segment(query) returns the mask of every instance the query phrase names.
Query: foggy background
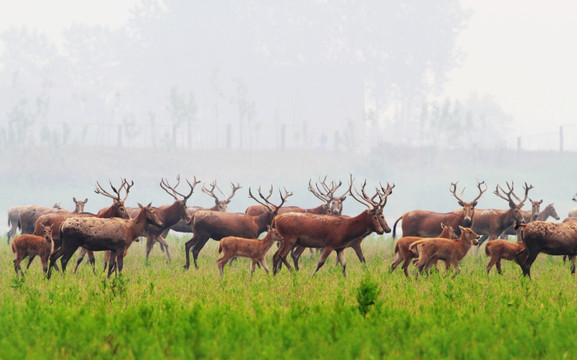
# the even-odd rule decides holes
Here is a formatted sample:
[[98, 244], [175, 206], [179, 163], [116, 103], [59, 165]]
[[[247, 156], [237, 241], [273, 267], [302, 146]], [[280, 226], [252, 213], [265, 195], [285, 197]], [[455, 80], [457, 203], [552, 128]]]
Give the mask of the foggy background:
[[[488, 183], [489, 189], [480, 202], [479, 208], [504, 208], [506, 203], [492, 194], [496, 184], [514, 180], [519, 194], [524, 180], [536, 186], [530, 197], [554, 202], [562, 219], [573, 205], [577, 124], [574, 109], [575, 73], [571, 45], [555, 37], [533, 37], [533, 32], [518, 33], [515, 20], [522, 19], [529, 28], [554, 30], [553, 35], [576, 34], [574, 23], [564, 22], [572, 4], [560, 1], [539, 10], [537, 2], [512, 2], [522, 8], [506, 7], [496, 15], [488, 5], [474, 5], [468, 1], [449, 0], [440, 3], [424, 1], [324, 1], [264, 2], [148, 0], [88, 3], [84, 14], [74, 1], [54, 1], [48, 5], [26, 0], [2, 9], [5, 22], [0, 33], [0, 186], [0, 213], [15, 205], [59, 203], [72, 210], [72, 196], [89, 199], [86, 210], [96, 212], [110, 201], [93, 193], [95, 182], [118, 184], [121, 176], [136, 181], [127, 201], [132, 207], [138, 202], [160, 205], [173, 200], [157, 186], [163, 176], [173, 183], [177, 174], [209, 182], [215, 179], [228, 195], [231, 181], [242, 185], [228, 211], [242, 211], [252, 203], [247, 194], [249, 187], [285, 186], [296, 194], [286, 204], [314, 207], [320, 202], [306, 190], [309, 179], [328, 176], [328, 180], [345, 182], [337, 194], [344, 192], [351, 172], [359, 183], [366, 178], [372, 190], [379, 182], [397, 184], [384, 212], [390, 224], [405, 211], [417, 208], [446, 212], [458, 207], [448, 188], [454, 180], [467, 187], [463, 200], [474, 199], [477, 178]], [[197, 188], [188, 205], [212, 206], [212, 200]], [[345, 213], [352, 215], [364, 208], [350, 198], [345, 204]], [[481, 51], [501, 37], [509, 41], [509, 46]], [[521, 95], [539, 87], [538, 99]], [[489, 27], [478, 26], [487, 18], [496, 19]], [[543, 68], [526, 66], [535, 57]], [[507, 92], [490, 91], [487, 83]], [[43, 18], [33, 18], [32, 6]], [[519, 53], [527, 57], [510, 63]], [[527, 12], [540, 17], [527, 19]], [[86, 11], [97, 16], [89, 20]]]

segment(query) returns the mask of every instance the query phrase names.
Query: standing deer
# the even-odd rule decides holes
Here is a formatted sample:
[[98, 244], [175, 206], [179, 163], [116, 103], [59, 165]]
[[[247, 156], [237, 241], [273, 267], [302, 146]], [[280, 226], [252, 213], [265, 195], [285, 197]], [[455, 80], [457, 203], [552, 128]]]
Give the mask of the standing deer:
[[217, 260], [221, 278], [223, 277], [224, 267], [228, 261], [236, 257], [246, 257], [252, 259], [251, 268], [251, 279], [252, 277], [257, 263], [261, 265], [268, 274], [269, 270], [266, 264], [265, 257], [272, 246], [274, 242], [281, 241], [282, 238], [276, 229], [268, 226], [268, 231], [265, 237], [261, 240], [257, 238], [253, 239], [241, 238], [243, 237], [230, 236], [222, 238], [219, 243], [218, 252], [223, 254], [222, 258]]
[[69, 259], [80, 246], [92, 251], [111, 250], [111, 260], [109, 265], [108, 278], [115, 269], [118, 273], [122, 272], [124, 255], [134, 240], [145, 234], [149, 225], [159, 228], [163, 225], [156, 215], [150, 204], [143, 206], [138, 204], [141, 210], [138, 216], [130, 220], [118, 218], [74, 217], [65, 220], [61, 226], [62, 246], [50, 256], [50, 266], [48, 272], [48, 278], [50, 278], [53, 265], [57, 259], [61, 257], [62, 272], [64, 273]]
[[[69, 211], [61, 208], [59, 204], [55, 204], [52, 208], [40, 206], [32, 205], [25, 206], [19, 207], [18, 212], [19, 218], [18, 223], [20, 227], [22, 234], [33, 234], [35, 229], [35, 225], [38, 218], [44, 214], [55, 213], [69, 213]], [[79, 213], [84, 211], [84, 204], [88, 201], [78, 201], [74, 196], [73, 200], [75, 204], [75, 208], [74, 212]]]
[[[506, 192], [497, 184], [494, 194], [509, 203], [509, 210], [477, 210], [474, 215], [472, 229], [482, 237], [478, 242], [479, 247], [486, 239], [490, 240], [497, 239], [500, 234], [507, 228], [512, 225], [518, 223], [523, 223], [524, 219], [521, 210], [525, 201], [527, 200], [529, 191], [534, 187], [525, 182], [524, 189], [525, 195], [522, 201], [514, 192], [514, 182], [510, 186], [507, 181], [508, 192]], [[516, 204], [513, 198], [518, 199]]]
[[[281, 261], [292, 271], [291, 265], [287, 262], [286, 258], [291, 249], [297, 244], [304, 247], [323, 248], [319, 261], [313, 275], [322, 267], [331, 252], [336, 250], [338, 259], [343, 267], [343, 275], [346, 276], [346, 262], [344, 258], [344, 249], [349, 246], [352, 241], [360, 237], [375, 232], [380, 235], [391, 231], [383, 216], [383, 209], [394, 186], [387, 184], [386, 190], [381, 186], [372, 197], [367, 196], [364, 190], [366, 182], [362, 186], [362, 195], [355, 189], [356, 195], [352, 192], [353, 180], [351, 175], [349, 190], [350, 195], [361, 204], [365, 205], [368, 209], [354, 217], [342, 217], [330, 215], [324, 215], [305, 213], [289, 213], [278, 215], [273, 221], [272, 226], [277, 229], [283, 239], [278, 250], [273, 257], [273, 274], [279, 271]], [[379, 202], [374, 201], [375, 197], [379, 197]]]
[[470, 228], [460, 227], [461, 234], [458, 240], [454, 240], [441, 238], [428, 238], [417, 241], [410, 245], [409, 249], [414, 252], [417, 249], [419, 256], [415, 266], [421, 274], [423, 269], [427, 271], [434, 262], [438, 260], [443, 260], [453, 266], [456, 271], [454, 277], [460, 271], [459, 262], [468, 252], [472, 245], [477, 245], [477, 238], [480, 236]]
[[[134, 184], [133, 180], [130, 184], [125, 179], [121, 179], [121, 184], [117, 190], [110, 181], [110, 185], [114, 194], [114, 195], [105, 190], [98, 182], [96, 183], [95, 192], [96, 193], [112, 199], [114, 203], [110, 206], [102, 209], [96, 214], [85, 213], [80, 216], [92, 216], [102, 218], [108, 218], [117, 217], [127, 219], [131, 219], [126, 209], [124, 204], [130, 189]], [[74, 270], [76, 272], [85, 255], [88, 254], [88, 258], [87, 262], [92, 265], [93, 272], [95, 273], [95, 260], [93, 252], [85, 249], [81, 248], [79, 252]], [[60, 231], [61, 223], [66, 219], [64, 215], [58, 224], [55, 220], [57, 227], [57, 234], [58, 234], [56, 243], [58, 248], [60, 245]], [[121, 199], [120, 191], [125, 190], [125, 196]], [[104, 260], [104, 269], [106, 269], [107, 262]]]
[[[577, 217], [577, 208], [572, 208], [568, 213], [568, 217]], [[577, 202], [577, 192], [571, 200]]]
[[[217, 185], [216, 180], [210, 185], [210, 189], [203, 185], [202, 187], [202, 191], [215, 199], [215, 205], [209, 209], [203, 208], [199, 206], [187, 206], [187, 210], [189, 218], [192, 218], [197, 211], [201, 210], [205, 210], [225, 212], [227, 211], [227, 207], [231, 200], [234, 196], [237, 191], [242, 188], [239, 184], [235, 185], [234, 183], [231, 183], [232, 191], [228, 197]], [[163, 232], [162, 237], [166, 238], [169, 230], [184, 233], [191, 233], [191, 228], [190, 223], [181, 219], [175, 224], [168, 229]], [[224, 196], [224, 199], [220, 199], [214, 192], [215, 188]]]
[[[567, 255], [573, 258], [577, 255], [577, 221], [571, 221], [559, 223], [546, 222], [542, 221], [535, 221], [528, 224], [520, 224], [519, 235], [526, 248], [515, 255], [517, 263], [520, 265], [524, 276], [530, 277], [530, 269], [538, 254], [542, 252], [550, 255]], [[575, 273], [575, 267], [572, 265], [571, 273]]]
[[[26, 206], [15, 206], [11, 207], [8, 211], [8, 225], [10, 228], [7, 234], [7, 244], [10, 244], [11, 239], [16, 236], [17, 230], [21, 230], [21, 226], [19, 216], [20, 211], [30, 207], [35, 206], [36, 205], [28, 205]], [[54, 204], [53, 208], [60, 210], [60, 204]]]
[[482, 189], [483, 182], [476, 181], [479, 192], [478, 196], [472, 202], [465, 202], [462, 198], [465, 189], [463, 189], [460, 196], [456, 195], [458, 181], [450, 184], [450, 191], [457, 200], [462, 209], [447, 213], [443, 213], [421, 210], [413, 210], [404, 214], [395, 221], [393, 228], [393, 238], [396, 238], [396, 227], [398, 222], [402, 220], [402, 230], [403, 236], [433, 237], [437, 235], [441, 223], [452, 226], [459, 235], [458, 226], [462, 225], [469, 228], [473, 222], [475, 212], [475, 208], [480, 198], [487, 189], [487, 185]]
[[41, 236], [26, 234], [22, 234], [15, 237], [11, 247], [13, 252], [17, 255], [14, 261], [14, 268], [18, 277], [19, 271], [24, 277], [24, 273], [19, 263], [26, 257], [29, 257], [27, 269], [28, 269], [33, 259], [37, 256], [41, 258], [43, 270], [46, 276], [48, 268], [47, 264], [48, 259], [54, 248], [54, 244], [52, 239], [53, 227], [52, 225], [50, 226], [44, 226]]
[[190, 250], [192, 249], [194, 264], [198, 270], [197, 259], [199, 253], [209, 239], [218, 241], [227, 236], [235, 236], [247, 238], [256, 238], [264, 231], [281, 208], [288, 197], [293, 194], [285, 190], [285, 195], [279, 192], [281, 200], [280, 204], [276, 206], [269, 201], [271, 195], [273, 190], [272, 185], [267, 197], [263, 196], [260, 189], [257, 191], [263, 202], [254, 196], [249, 187], [249, 196], [262, 205], [266, 207], [267, 211], [257, 215], [251, 215], [243, 213], [238, 213], [218, 212], [203, 210], [196, 212], [191, 224], [193, 236], [190, 240], [185, 243], [186, 262], [183, 268], [188, 269], [190, 265]]
[[[394, 260], [391, 266], [391, 272], [393, 272], [400, 263], [403, 262], [402, 268], [406, 277], [409, 276], [408, 272], [408, 268], [410, 264], [418, 255], [409, 250], [410, 245], [411, 245], [415, 242], [426, 238], [421, 237], [409, 236], [405, 236], [398, 239], [395, 245], [394, 250]], [[458, 237], [455, 231], [452, 227], [447, 225], [441, 224], [442, 232], [436, 237], [440, 238], [457, 239]], [[448, 268], [449, 264], [446, 261], [446, 267]]]

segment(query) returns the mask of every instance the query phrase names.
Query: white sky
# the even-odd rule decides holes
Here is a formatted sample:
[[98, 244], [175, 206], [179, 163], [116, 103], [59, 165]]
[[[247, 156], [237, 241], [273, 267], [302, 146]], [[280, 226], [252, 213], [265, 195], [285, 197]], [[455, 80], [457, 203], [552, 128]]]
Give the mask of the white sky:
[[[443, 97], [466, 98], [472, 93], [491, 95], [502, 108], [514, 118], [516, 135], [525, 135], [555, 131], [560, 125], [577, 124], [577, 22], [574, 17], [577, 12], [577, 2], [569, 0], [461, 0], [465, 7], [474, 10], [469, 23], [463, 31], [458, 42], [464, 57], [461, 67], [451, 72]], [[131, 7], [139, 0], [107, 0], [89, 1], [67, 0], [20, 0], [16, 1], [0, 0], [0, 32], [11, 26], [28, 26], [56, 38], [64, 28], [73, 23], [101, 24], [115, 27], [121, 25], [129, 15]]]

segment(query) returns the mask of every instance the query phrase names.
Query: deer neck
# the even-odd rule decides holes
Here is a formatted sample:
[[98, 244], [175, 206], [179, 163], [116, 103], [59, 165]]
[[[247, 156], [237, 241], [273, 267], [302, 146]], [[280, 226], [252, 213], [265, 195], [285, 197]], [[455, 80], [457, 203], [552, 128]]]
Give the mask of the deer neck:
[[369, 213], [369, 210], [366, 210], [354, 217], [344, 219], [346, 226], [345, 236], [348, 238], [356, 238], [364, 235], [365, 236], [375, 231], [373, 222]]

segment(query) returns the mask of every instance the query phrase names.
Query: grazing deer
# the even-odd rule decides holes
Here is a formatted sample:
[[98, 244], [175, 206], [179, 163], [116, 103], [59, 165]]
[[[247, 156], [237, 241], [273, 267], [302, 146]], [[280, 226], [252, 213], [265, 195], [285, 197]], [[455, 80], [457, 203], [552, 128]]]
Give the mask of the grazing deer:
[[[381, 186], [372, 197], [367, 196], [364, 190], [366, 182], [362, 186], [362, 195], [355, 189], [356, 195], [352, 192], [353, 180], [351, 175], [349, 190], [350, 195], [361, 204], [365, 205], [368, 209], [354, 217], [344, 217], [305, 213], [288, 213], [278, 215], [273, 221], [272, 226], [277, 229], [283, 239], [278, 250], [273, 257], [273, 274], [279, 271], [281, 261], [292, 271], [291, 265], [287, 262], [286, 257], [292, 248], [297, 244], [304, 247], [323, 248], [319, 261], [313, 275], [322, 267], [331, 252], [336, 250], [338, 259], [343, 267], [343, 275], [346, 276], [346, 263], [344, 257], [344, 249], [349, 246], [351, 242], [360, 237], [375, 232], [379, 234], [387, 233], [391, 231], [383, 216], [383, 209], [394, 186], [387, 184], [386, 190]], [[375, 197], [379, 197], [379, 202], [374, 201]]]
[[[426, 239], [422, 237], [406, 236], [398, 239], [395, 245], [394, 250], [394, 260], [391, 266], [391, 272], [393, 272], [402, 261], [403, 263], [402, 267], [406, 277], [409, 276], [408, 272], [408, 268], [410, 264], [418, 255], [409, 250], [410, 245], [417, 241], [424, 239]], [[441, 223], [442, 231], [437, 237], [439, 238], [458, 239], [458, 236], [455, 231], [451, 226], [442, 224]], [[447, 268], [449, 265], [447, 262], [446, 264]]]
[[[571, 221], [559, 223], [555, 223], [542, 221], [534, 221], [528, 224], [520, 224], [519, 235], [526, 248], [515, 254], [516, 260], [522, 270], [524, 276], [530, 277], [530, 269], [538, 254], [542, 252], [550, 255], [566, 255], [572, 257], [573, 262], [577, 252], [577, 221]], [[575, 266], [572, 266], [571, 273], [575, 273]]]
[[190, 250], [192, 249], [194, 264], [198, 270], [197, 259], [199, 253], [209, 239], [218, 241], [227, 236], [235, 236], [247, 238], [256, 238], [264, 231], [281, 208], [288, 197], [293, 194], [285, 190], [285, 194], [280, 193], [281, 203], [277, 206], [271, 203], [269, 199], [272, 194], [273, 189], [272, 186], [267, 197], [263, 196], [260, 189], [257, 191], [263, 202], [254, 196], [249, 187], [249, 196], [262, 205], [266, 207], [267, 211], [257, 215], [251, 215], [243, 213], [238, 213], [218, 212], [203, 210], [196, 212], [191, 224], [193, 235], [191, 239], [185, 243], [186, 262], [183, 268], [188, 269], [190, 265]]
[[413, 210], [404, 214], [395, 221], [393, 228], [393, 238], [396, 238], [396, 227], [398, 222], [402, 220], [402, 230], [403, 236], [433, 237], [438, 234], [438, 230], [441, 223], [452, 226], [459, 235], [458, 226], [462, 225], [469, 228], [473, 222], [475, 212], [475, 208], [480, 198], [487, 189], [487, 185], [483, 188], [484, 181], [480, 183], [477, 179], [477, 185], [479, 192], [478, 196], [471, 202], [465, 202], [462, 198], [465, 188], [462, 189], [461, 196], [456, 195], [458, 181], [450, 184], [450, 191], [457, 200], [462, 209], [447, 213], [443, 213], [421, 210]]
[[480, 236], [470, 228], [460, 226], [461, 234], [458, 240], [454, 240], [441, 238], [428, 238], [417, 241], [410, 245], [409, 249], [414, 252], [417, 251], [419, 256], [415, 266], [421, 274], [425, 268], [426, 272], [434, 262], [438, 260], [443, 260], [447, 263], [453, 266], [456, 271], [454, 277], [460, 271], [459, 262], [468, 252], [472, 245], [477, 245], [477, 238]]
[[[481, 236], [479, 243], [479, 247], [486, 239], [490, 240], [497, 239], [500, 234], [508, 227], [517, 223], [523, 223], [524, 219], [521, 210], [528, 197], [528, 193], [533, 187], [525, 182], [524, 187], [525, 197], [521, 200], [514, 192], [514, 183], [509, 184], [507, 181], [508, 192], [506, 192], [497, 184], [494, 194], [509, 203], [509, 210], [482, 210], [478, 209], [475, 213], [473, 219], [472, 229]], [[517, 200], [516, 204], [513, 198], [513, 196]]]
[[219, 243], [218, 252], [224, 254], [221, 258], [217, 260], [219, 270], [222, 279], [225, 265], [228, 261], [235, 257], [246, 257], [251, 259], [251, 279], [252, 277], [258, 262], [268, 274], [269, 270], [266, 264], [265, 257], [272, 246], [274, 242], [283, 240], [277, 230], [268, 226], [268, 231], [265, 237], [261, 240], [257, 238], [251, 239], [233, 236], [230, 236], [222, 238]]
[[24, 258], [29, 257], [27, 269], [29, 268], [30, 264], [35, 257], [39, 256], [41, 260], [44, 273], [46, 276], [48, 268], [47, 264], [49, 256], [50, 256], [54, 248], [54, 243], [52, 239], [53, 226], [44, 226], [42, 236], [26, 234], [22, 234], [15, 237], [11, 247], [13, 252], [17, 255], [14, 261], [14, 268], [18, 277], [19, 271], [23, 277], [24, 273], [20, 265], [21, 262]]
[[61, 264], [63, 274], [70, 258], [80, 246], [92, 251], [98, 251], [111, 250], [111, 260], [109, 265], [108, 278], [114, 269], [121, 274], [123, 267], [123, 260], [125, 253], [135, 239], [145, 234], [149, 225], [155, 226], [159, 228], [163, 225], [156, 215], [155, 211], [150, 204], [143, 206], [138, 204], [141, 210], [138, 216], [130, 220], [119, 218], [73, 217], [65, 220], [61, 227], [62, 246], [50, 256], [50, 264], [47, 277], [50, 278], [53, 265], [58, 258], [62, 257]]

